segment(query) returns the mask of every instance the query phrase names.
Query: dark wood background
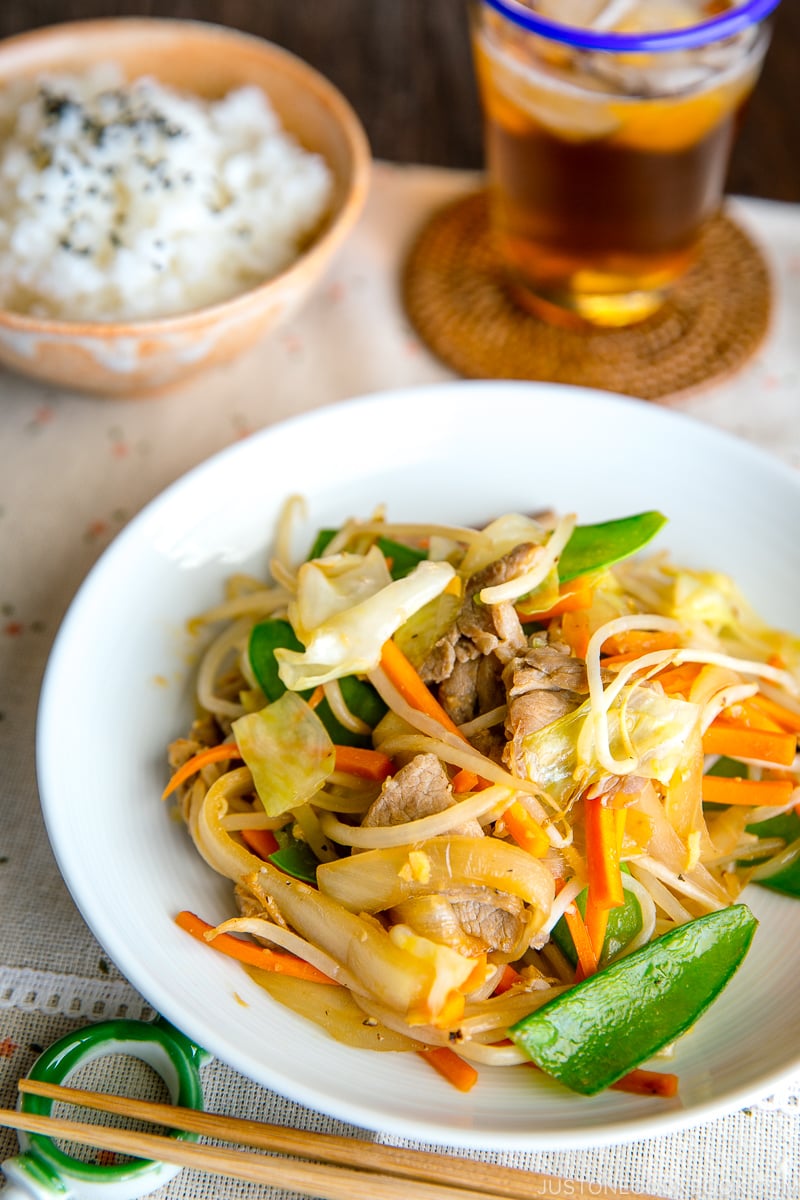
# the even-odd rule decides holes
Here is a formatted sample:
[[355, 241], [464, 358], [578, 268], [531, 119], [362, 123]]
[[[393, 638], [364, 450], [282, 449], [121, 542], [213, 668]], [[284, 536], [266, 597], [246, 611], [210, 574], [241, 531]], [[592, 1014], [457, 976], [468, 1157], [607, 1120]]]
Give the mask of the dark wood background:
[[[230, 25], [267, 38], [299, 54], [335, 82], [355, 106], [366, 127], [376, 158], [459, 167], [478, 167], [482, 164], [481, 129], [466, 26], [466, 0], [126, 0], [0, 0], [0, 37], [65, 20], [120, 15], [136, 15], [190, 18]], [[771, 49], [734, 154], [729, 179], [730, 191], [800, 203], [800, 0], [783, 0], [777, 15]]]

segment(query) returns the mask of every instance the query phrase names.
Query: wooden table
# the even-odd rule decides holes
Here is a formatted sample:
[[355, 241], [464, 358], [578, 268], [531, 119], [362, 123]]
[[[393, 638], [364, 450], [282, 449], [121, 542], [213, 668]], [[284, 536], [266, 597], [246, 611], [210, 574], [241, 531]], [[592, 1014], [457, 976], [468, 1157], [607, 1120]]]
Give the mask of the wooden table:
[[[69, 19], [132, 15], [192, 18], [230, 25], [268, 38], [299, 54], [333, 80], [352, 102], [366, 126], [376, 158], [459, 167], [479, 167], [482, 161], [481, 128], [466, 26], [466, 0], [123, 0], [4, 0], [0, 6], [0, 36]], [[797, 0], [784, 0], [778, 12], [772, 44], [762, 78], [752, 100], [732, 162], [729, 184], [730, 191], [800, 203], [800, 5]]]

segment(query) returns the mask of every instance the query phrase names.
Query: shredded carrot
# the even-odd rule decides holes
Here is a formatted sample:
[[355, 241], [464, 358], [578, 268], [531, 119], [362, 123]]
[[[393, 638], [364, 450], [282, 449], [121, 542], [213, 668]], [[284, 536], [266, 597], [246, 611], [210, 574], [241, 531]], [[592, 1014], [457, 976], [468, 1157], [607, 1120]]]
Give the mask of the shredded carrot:
[[718, 754], [737, 759], [749, 759], [789, 766], [793, 763], [796, 754], [797, 738], [794, 733], [777, 733], [750, 728], [729, 722], [721, 722], [716, 718], [703, 735], [703, 749], [706, 754]]
[[210, 940], [205, 935], [215, 928], [190, 911], [183, 910], [174, 918], [179, 927], [201, 942], [222, 953], [246, 964], [277, 973], [289, 975], [309, 981], [332, 984], [337, 982], [311, 964], [292, 954], [273, 951], [267, 948], [231, 935], [223, 933]]
[[578, 968], [576, 974], [576, 982], [597, 972], [598, 966], [598, 959], [582, 916], [577, 906], [573, 903], [566, 910], [564, 916], [575, 947], [578, 959]]
[[705, 775], [702, 782], [702, 797], [704, 802], [730, 806], [771, 806], [782, 807], [789, 803], [794, 787], [792, 780], [761, 780], [757, 781], [739, 778], [727, 778]]
[[503, 822], [514, 841], [522, 848], [535, 857], [542, 858], [548, 851], [550, 847], [550, 842], [544, 830], [521, 801], [515, 800], [503, 813]]
[[664, 1098], [671, 1098], [677, 1095], [679, 1082], [678, 1076], [672, 1073], [640, 1069], [635, 1069], [611, 1085], [613, 1089], [635, 1094], [656, 1096]]
[[417, 1052], [422, 1059], [430, 1064], [435, 1070], [460, 1091], [468, 1093], [478, 1080], [478, 1073], [475, 1068], [447, 1047], [435, 1047]]
[[190, 777], [209, 765], [236, 758], [242, 758], [241, 754], [235, 743], [222, 743], [199, 752], [175, 771], [161, 796], [165, 799]]
[[557, 616], [589, 609], [592, 605], [593, 593], [591, 586], [584, 577], [577, 577], [559, 586], [559, 599], [548, 609], [539, 612], [527, 614], [517, 609], [518, 616], [523, 623], [535, 622], [540, 623], [545, 623]]
[[750, 697], [720, 712], [714, 721], [717, 726], [723, 725], [735, 728], [746, 728], [782, 734], [786, 734], [787, 730], [753, 702], [757, 697]]
[[622, 655], [636, 657], [653, 651], [674, 649], [678, 647], [679, 642], [675, 634], [667, 632], [636, 630], [626, 630], [606, 639], [601, 649], [601, 654], [611, 656]]
[[688, 697], [690, 691], [702, 668], [702, 664], [692, 663], [688, 663], [678, 666], [670, 666], [659, 672], [655, 677], [667, 694]]
[[383, 646], [381, 660], [381, 667], [408, 704], [436, 720], [448, 730], [465, 740], [458, 727], [452, 720], [430, 691], [414, 667], [393, 640], [389, 639]]
[[[392, 639], [384, 643], [381, 659], [381, 667], [408, 704], [439, 722], [450, 732], [454, 733], [468, 744], [467, 740], [423, 681], [414, 667]], [[454, 776], [453, 787], [456, 794], [473, 790], [483, 783], [474, 772], [464, 768]]]
[[452, 786], [454, 794], [460, 794], [472, 791], [477, 789], [480, 781], [476, 773], [466, 768], [461, 768], [454, 776], [452, 782]]
[[761, 694], [756, 694], [748, 700], [750, 705], [759, 709], [768, 715], [782, 728], [790, 732], [800, 733], [800, 714], [796, 713], [768, 697]]
[[503, 967], [499, 982], [496, 985], [492, 994], [496, 996], [506, 992], [521, 980], [521, 976], [516, 969], [507, 963]]
[[321, 703], [325, 696], [325, 691], [323, 685], [319, 684], [313, 691], [307, 702], [310, 708], [314, 709]]
[[616, 814], [620, 811], [604, 803], [602, 797], [591, 798], [586, 797], [584, 801], [588, 879], [588, 894], [593, 904], [599, 908], [610, 909], [624, 905], [624, 893], [620, 869], [618, 819]]
[[664, 632], [649, 632], [638, 630], [630, 630], [611, 637], [604, 642], [601, 652], [603, 656], [603, 666], [607, 668], [620, 667], [635, 660], [641, 656], [652, 652], [676, 649], [680, 644], [675, 635]]
[[585, 660], [589, 642], [594, 631], [588, 610], [580, 610], [578, 611], [565, 613], [562, 619], [561, 636], [570, 648], [575, 657]]
[[362, 778], [381, 782], [393, 774], [394, 766], [391, 758], [382, 752], [373, 749], [335, 745], [335, 768], [339, 771]]
[[590, 890], [587, 894], [584, 922], [587, 934], [590, 940], [595, 957], [599, 965], [605, 939], [610, 909], [598, 906], [592, 899]]
[[242, 839], [250, 850], [259, 857], [265, 860], [279, 849], [279, 843], [270, 829], [244, 829], [240, 831]]
[[[679, 1079], [677, 1075], [665, 1072], [659, 1072], [638, 1068], [625, 1075], [609, 1086], [611, 1089], [633, 1094], [666, 1098], [671, 1098], [678, 1094]], [[534, 1061], [520, 1064], [537, 1070], [542, 1070]]]

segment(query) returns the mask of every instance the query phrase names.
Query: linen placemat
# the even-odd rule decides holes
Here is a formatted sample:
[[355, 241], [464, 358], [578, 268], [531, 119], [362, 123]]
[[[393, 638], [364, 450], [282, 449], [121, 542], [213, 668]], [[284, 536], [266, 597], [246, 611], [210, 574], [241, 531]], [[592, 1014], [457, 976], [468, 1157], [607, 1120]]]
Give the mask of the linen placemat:
[[[68, 394], [7, 374], [0, 374], [0, 953], [0, 1104], [14, 1106], [17, 1078], [26, 1073], [39, 1050], [73, 1027], [118, 1015], [149, 1016], [149, 1006], [123, 978], [87, 929], [69, 897], [48, 844], [38, 805], [34, 759], [36, 710], [43, 669], [59, 624], [81, 580], [114, 536], [146, 503], [185, 471], [248, 433], [297, 413], [374, 391], [453, 379], [453, 374], [427, 351], [409, 324], [400, 293], [401, 266], [421, 226], [437, 208], [479, 184], [474, 174], [376, 164], [369, 202], [359, 226], [302, 312], [237, 362], [163, 398], [144, 400], [109, 400]], [[800, 1078], [774, 1098], [680, 1134], [581, 1152], [478, 1155], [569, 1178], [683, 1200], [796, 1200], [800, 1192]], [[764, 202], [735, 200], [730, 211], [763, 249], [775, 286], [772, 327], [759, 353], [734, 377], [675, 403], [692, 417], [734, 432], [800, 468], [800, 337], [800, 208]], [[208, 1108], [317, 1130], [353, 1132], [350, 1127], [294, 1105], [214, 1061], [203, 1070]], [[183, 1172], [157, 1194], [165, 1199], [266, 1195], [266, 1189]], [[0, 1150], [5, 1158], [17, 1151], [14, 1134], [0, 1132]], [[84, 753], [90, 755], [91, 729], [87, 729]]]

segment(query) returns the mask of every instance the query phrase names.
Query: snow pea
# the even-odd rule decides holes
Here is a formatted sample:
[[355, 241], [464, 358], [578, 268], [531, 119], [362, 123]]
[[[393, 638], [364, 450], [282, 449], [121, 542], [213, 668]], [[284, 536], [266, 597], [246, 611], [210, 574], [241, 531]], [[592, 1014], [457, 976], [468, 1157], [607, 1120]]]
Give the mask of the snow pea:
[[[787, 812], [747, 827], [748, 832], [753, 833], [762, 838], [782, 838], [788, 845], [800, 838], [800, 817], [795, 810]], [[800, 898], [800, 858], [772, 875], [755, 881], [761, 886], [791, 896]], [[752, 860], [748, 865], [753, 865], [753, 861], [765, 861], [763, 860]]]
[[296, 839], [288, 829], [277, 830], [275, 836], [279, 843], [279, 849], [269, 856], [269, 861], [287, 874], [316, 886], [316, 872], [319, 862], [311, 848], [306, 842]]
[[[249, 638], [248, 653], [252, 670], [267, 700], [273, 702], [281, 697], [286, 689], [278, 673], [275, 651], [279, 646], [300, 651], [304, 648], [287, 620], [272, 618], [255, 625]], [[344, 701], [351, 712], [373, 728], [386, 712], [386, 706], [370, 684], [351, 675], [339, 681]], [[326, 698], [315, 709], [335, 744], [371, 748], [372, 742], [370, 735], [355, 733], [343, 726], [334, 715]], [[310, 689], [300, 693], [306, 700], [311, 695]]]
[[636, 553], [652, 540], [666, 522], [667, 518], [657, 511], [647, 511], [623, 518], [601, 523], [576, 526], [561, 555], [558, 566], [559, 581], [563, 583], [582, 575], [591, 573], [610, 566]]
[[739, 904], [688, 921], [612, 964], [564, 992], [510, 1028], [509, 1036], [540, 1068], [576, 1092], [593, 1096], [644, 1062], [691, 1027], [730, 980], [744, 958], [758, 923], [747, 906]]

